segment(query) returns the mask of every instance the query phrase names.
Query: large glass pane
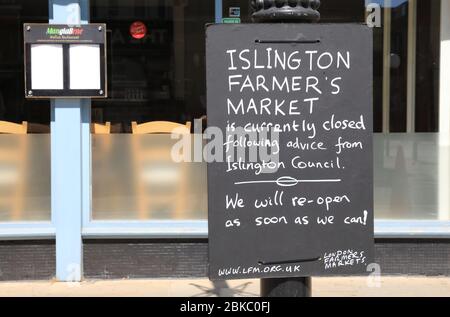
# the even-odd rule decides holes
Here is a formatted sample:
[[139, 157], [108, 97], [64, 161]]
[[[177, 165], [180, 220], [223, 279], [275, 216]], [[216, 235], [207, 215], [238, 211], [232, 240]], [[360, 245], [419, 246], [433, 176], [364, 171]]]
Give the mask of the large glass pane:
[[375, 158], [374, 163], [375, 214], [377, 219], [406, 220], [450, 220], [450, 215], [442, 212], [439, 202], [438, 190], [439, 182], [439, 162], [440, 156], [439, 135], [435, 133], [401, 133], [397, 134], [376, 134], [374, 141]]
[[385, 13], [390, 15], [390, 25], [389, 29], [390, 43], [389, 59], [390, 73], [389, 83], [390, 81], [389, 94], [389, 132], [407, 132], [407, 100], [408, 56], [408, 13], [409, 5], [407, 0], [403, 1], [391, 1], [391, 5]]
[[[441, 196], [449, 182], [443, 182], [449, 175], [442, 175], [446, 149], [440, 146], [439, 121], [439, 93], [440, 1], [402, 0], [345, 0], [341, 1], [321, 0], [321, 23], [366, 23], [366, 7], [369, 3], [378, 4], [380, 9], [377, 18], [381, 25], [373, 29], [374, 59], [373, 63], [374, 79], [374, 148], [375, 158], [374, 163], [375, 215], [377, 219], [398, 220], [449, 220], [450, 216], [446, 211], [448, 206], [443, 206]], [[230, 6], [235, 6], [238, 1], [243, 8], [247, 1], [224, 0], [223, 13], [227, 14]]]
[[[171, 219], [206, 219], [206, 163], [178, 164], [170, 161], [140, 163], [138, 157], [165, 147], [164, 153], [168, 156], [172, 140], [167, 136], [133, 134], [132, 120], [139, 124], [163, 120], [178, 124], [192, 123], [195, 118], [206, 120], [205, 105], [204, 24], [214, 21], [214, 1], [111, 1], [91, 0], [93, 21], [108, 23], [110, 41], [109, 54], [109, 72], [110, 99], [93, 103], [93, 121], [100, 124], [97, 133], [112, 133], [107, 135], [93, 135], [93, 219], [130, 219], [134, 220]], [[449, 220], [441, 199], [447, 182], [443, 182], [443, 149], [440, 145], [439, 122], [439, 93], [440, 1], [402, 0], [321, 0], [321, 23], [366, 23], [366, 5], [370, 2], [380, 6], [380, 26], [373, 29], [374, 59], [375, 211], [376, 219]], [[230, 17], [240, 11], [242, 22], [250, 22], [251, 9], [248, 0], [223, 0], [223, 17]], [[142, 37], [134, 38], [132, 30], [136, 24], [145, 26]], [[183, 212], [179, 208], [179, 201], [184, 201]]]
[[43, 221], [50, 220], [51, 215], [50, 200], [50, 135], [46, 134], [10, 135], [0, 134], [0, 222], [39, 221]]
[[[194, 119], [203, 119], [206, 111], [205, 97], [206, 93], [205, 72], [205, 24], [215, 22], [214, 1], [128, 0], [109, 1], [101, 0], [91, 0], [91, 17], [93, 22], [107, 23], [109, 44], [108, 51], [108, 75], [109, 99], [93, 102], [92, 121], [98, 123], [94, 127], [92, 155], [93, 163], [92, 220], [192, 220], [205, 219], [207, 213], [206, 200], [207, 188], [205, 163], [175, 163], [171, 158], [171, 148], [174, 143], [164, 126], [178, 124], [189, 127]], [[141, 125], [156, 124], [156, 128], [148, 130]]]
[[24, 22], [36, 22], [45, 23], [48, 19], [48, 0], [29, 1], [23, 0], [11, 0], [9, 1], [0, 1], [0, 36], [1, 40], [0, 49], [0, 222], [47, 221], [51, 220], [50, 192], [50, 109], [48, 100], [35, 100], [31, 101], [24, 98], [24, 77], [23, 68], [24, 60], [22, 28]]
[[440, 15], [441, 1], [427, 1], [417, 0], [417, 24], [415, 65], [416, 69], [415, 84], [415, 132], [439, 132], [439, 78], [440, 56]]
[[[93, 101], [93, 122], [103, 123], [108, 121], [112, 123], [112, 132], [117, 133], [131, 133], [131, 122], [135, 121], [139, 123], [160, 120], [183, 123], [205, 115], [205, 65], [204, 24], [214, 22], [214, 2], [210, 0], [204, 1], [118, 0], [114, 1], [100, 0], [91, 0], [91, 18], [93, 22], [107, 23], [108, 31], [108, 86], [110, 99]], [[142, 35], [133, 37], [133, 33], [136, 25], [142, 25], [141, 31], [146, 30]]]
[[[167, 219], [180, 220], [192, 220], [205, 219], [207, 211], [206, 163], [175, 163], [171, 154], [173, 146], [178, 140], [173, 140], [170, 135], [147, 135], [116, 134], [112, 135], [93, 135], [93, 191], [92, 216], [93, 220], [109, 220], [113, 219], [134, 220], [163, 220]], [[190, 136], [192, 147], [189, 151], [193, 152], [194, 136]]]

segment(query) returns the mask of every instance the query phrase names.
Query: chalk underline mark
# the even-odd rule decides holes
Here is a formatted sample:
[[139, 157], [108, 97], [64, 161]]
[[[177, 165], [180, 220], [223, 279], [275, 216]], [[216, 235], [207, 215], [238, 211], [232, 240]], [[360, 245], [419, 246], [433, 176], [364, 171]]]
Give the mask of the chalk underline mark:
[[304, 179], [297, 179], [290, 177], [280, 177], [279, 179], [273, 180], [248, 181], [239, 182], [235, 182], [235, 185], [239, 185], [260, 184], [276, 184], [281, 187], [292, 187], [297, 185], [301, 183], [338, 183], [342, 181], [341, 179], [308, 179], [310, 180]]
[[265, 40], [257, 39], [256, 38], [255, 43], [260, 44], [317, 44], [321, 42], [320, 39], [308, 40], [310, 39], [296, 40]]
[[314, 257], [316, 258], [300, 259], [293, 260], [277, 261], [272, 262], [264, 261], [258, 261], [258, 264], [261, 265], [276, 265], [291, 264], [300, 263], [313, 262], [320, 261], [323, 259], [320, 257]]

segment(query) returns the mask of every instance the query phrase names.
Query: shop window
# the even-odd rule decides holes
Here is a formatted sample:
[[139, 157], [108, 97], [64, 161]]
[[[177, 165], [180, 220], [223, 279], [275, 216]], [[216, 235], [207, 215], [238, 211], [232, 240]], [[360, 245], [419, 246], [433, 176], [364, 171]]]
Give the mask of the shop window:
[[1, 40], [0, 51], [0, 222], [48, 221], [51, 217], [50, 198], [50, 102], [46, 100], [37, 100], [29, 101], [24, 98], [23, 45], [22, 27], [24, 22], [46, 23], [48, 19], [48, 0], [37, 0], [32, 2], [23, 0], [0, 1], [0, 36]]
[[[375, 141], [374, 152], [375, 218], [381, 220], [450, 220], [448, 204], [442, 198], [443, 193], [448, 192], [448, 174], [442, 174], [448, 164], [443, 155], [443, 149], [439, 144], [441, 136], [439, 132], [439, 59], [440, 37], [440, 1], [396, 0], [321, 0], [321, 23], [366, 23], [366, 5], [370, 3], [379, 4], [381, 11], [381, 26], [373, 29], [374, 58], [373, 62], [374, 137]], [[223, 15], [227, 15], [231, 6], [239, 6], [245, 11], [248, 7], [248, 0], [223, 0]], [[249, 21], [249, 17], [243, 16], [242, 21]]]
[[[93, 22], [104, 22], [108, 24], [109, 45], [108, 50], [108, 81], [110, 96], [107, 100], [93, 102], [92, 120], [98, 124], [98, 133], [93, 135], [93, 205], [92, 216], [93, 220], [116, 219], [149, 220], [165, 219], [182, 220], [206, 219], [206, 165], [202, 163], [190, 163], [184, 167], [164, 160], [154, 161], [139, 167], [140, 158], [146, 155], [156, 157], [157, 148], [164, 148], [167, 155], [173, 141], [169, 136], [149, 134], [137, 135], [133, 133], [132, 121], [138, 124], [159, 121], [166, 121], [184, 125], [199, 117], [205, 119], [205, 77], [204, 28], [206, 23], [214, 22], [214, 1], [175, 1], [139, 0], [131, 2], [123, 0], [109, 1], [91, 0], [91, 15]], [[439, 176], [445, 168], [439, 144], [439, 95], [440, 1], [395, 0], [321, 0], [321, 23], [365, 23], [367, 3], [378, 3], [381, 9], [381, 26], [373, 28], [374, 52], [373, 68], [374, 80], [374, 121], [375, 215], [378, 220], [449, 220], [448, 206], [442, 205], [442, 194], [448, 186], [448, 177]], [[233, 17], [238, 12], [243, 23], [250, 22], [251, 7], [248, 0], [222, 0], [222, 17]], [[180, 211], [176, 205], [179, 196], [185, 207]], [[177, 186], [167, 184], [171, 179]]]
[[109, 98], [103, 101], [92, 101], [92, 120], [97, 124], [93, 136], [92, 168], [93, 172], [93, 187], [92, 220], [120, 219], [125, 220], [194, 220], [206, 218], [207, 209], [206, 163], [175, 163], [171, 158], [171, 149], [176, 140], [172, 140], [170, 134], [164, 134], [164, 125], [157, 125], [155, 129], [147, 130], [145, 125], [161, 121], [168, 123], [190, 126], [194, 120], [206, 116], [205, 47], [205, 24], [214, 22], [214, 1], [176, 1], [140, 0], [131, 2], [126, 0], [110, 1], [91, 0], [91, 22], [108, 23], [108, 76]]

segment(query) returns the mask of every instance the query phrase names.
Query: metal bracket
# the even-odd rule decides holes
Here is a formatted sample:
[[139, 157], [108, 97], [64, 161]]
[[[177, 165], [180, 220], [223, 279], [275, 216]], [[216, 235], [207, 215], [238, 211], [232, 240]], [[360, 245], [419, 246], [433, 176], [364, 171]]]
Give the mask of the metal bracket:
[[254, 11], [252, 18], [253, 22], [260, 22], [258, 23], [269, 22], [316, 22], [320, 20], [320, 13], [317, 11], [320, 6], [320, 0], [252, 0], [251, 5]]

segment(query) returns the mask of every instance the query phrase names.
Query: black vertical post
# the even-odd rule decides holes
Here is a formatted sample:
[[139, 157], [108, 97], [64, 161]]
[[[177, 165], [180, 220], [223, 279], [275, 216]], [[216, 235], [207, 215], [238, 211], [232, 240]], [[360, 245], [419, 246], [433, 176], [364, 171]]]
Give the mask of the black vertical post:
[[311, 277], [301, 277], [299, 278], [281, 278], [265, 279], [261, 279], [260, 289], [260, 293], [262, 297], [311, 297]]
[[[317, 22], [320, 18], [320, 13], [317, 11], [320, 6], [320, 0], [252, 0], [251, 4], [254, 11], [252, 15], [253, 22], [260, 23], [308, 23]], [[261, 297], [311, 297], [311, 277], [301, 277], [299, 278], [283, 278], [261, 279], [260, 290]]]

